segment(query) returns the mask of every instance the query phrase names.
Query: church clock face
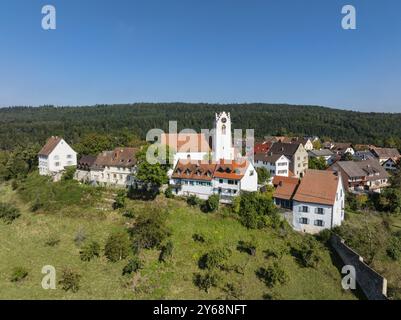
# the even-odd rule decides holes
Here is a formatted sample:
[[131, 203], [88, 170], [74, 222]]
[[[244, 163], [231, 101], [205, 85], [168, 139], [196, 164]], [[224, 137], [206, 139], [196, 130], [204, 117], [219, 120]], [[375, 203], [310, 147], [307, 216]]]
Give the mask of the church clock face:
[[222, 118], [221, 122], [224, 123], [228, 122], [227, 121], [227, 119], [226, 118]]

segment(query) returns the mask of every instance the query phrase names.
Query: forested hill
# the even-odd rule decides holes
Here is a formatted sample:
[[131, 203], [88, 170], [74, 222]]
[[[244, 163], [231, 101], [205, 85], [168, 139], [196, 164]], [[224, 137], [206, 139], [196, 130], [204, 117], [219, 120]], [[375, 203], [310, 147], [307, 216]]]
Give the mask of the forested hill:
[[125, 129], [136, 134], [143, 139], [150, 128], [160, 128], [167, 130], [169, 120], [177, 120], [179, 128], [207, 129], [212, 127], [215, 112], [224, 111], [231, 112], [233, 128], [244, 129], [253, 128], [257, 137], [272, 134], [316, 135], [320, 137], [329, 137], [337, 141], [349, 141], [355, 143], [372, 143], [380, 145], [395, 145], [401, 149], [401, 113], [396, 114], [376, 113], [366, 113], [347, 111], [314, 106], [301, 106], [262, 104], [233, 104], [227, 105], [213, 104], [160, 103], [156, 104], [139, 103], [127, 105], [107, 105], [76, 107], [17, 107], [0, 109], [0, 149], [10, 150], [18, 145], [22, 146], [31, 143], [43, 143], [49, 135], [61, 135], [73, 143], [78, 143], [83, 136], [88, 133], [106, 133], [117, 134]]

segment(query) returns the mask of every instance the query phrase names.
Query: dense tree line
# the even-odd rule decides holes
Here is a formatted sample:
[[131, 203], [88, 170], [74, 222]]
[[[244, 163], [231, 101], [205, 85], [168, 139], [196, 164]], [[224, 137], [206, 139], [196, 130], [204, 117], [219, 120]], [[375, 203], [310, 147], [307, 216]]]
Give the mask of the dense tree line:
[[[379, 145], [394, 146], [401, 149], [401, 114], [377, 113], [365, 113], [339, 110], [315, 106], [298, 106], [271, 104], [235, 104], [225, 105], [219, 104], [147, 103], [120, 105], [104, 105], [77, 107], [55, 107], [51, 106], [35, 107], [16, 107], [0, 109], [0, 150], [9, 150], [32, 143], [38, 143], [43, 144], [50, 135], [61, 135], [73, 144], [80, 144], [87, 135], [92, 133], [105, 134], [118, 137], [122, 131], [144, 139], [149, 129], [160, 128], [167, 131], [169, 120], [178, 120], [178, 129], [189, 128], [197, 130], [211, 128], [215, 112], [224, 110], [232, 113], [233, 128], [243, 129], [254, 128], [256, 137], [261, 138], [266, 135], [279, 134], [312, 135], [323, 137], [329, 137], [337, 141], [347, 141], [355, 143], [370, 143]], [[111, 141], [103, 141], [106, 145]]]

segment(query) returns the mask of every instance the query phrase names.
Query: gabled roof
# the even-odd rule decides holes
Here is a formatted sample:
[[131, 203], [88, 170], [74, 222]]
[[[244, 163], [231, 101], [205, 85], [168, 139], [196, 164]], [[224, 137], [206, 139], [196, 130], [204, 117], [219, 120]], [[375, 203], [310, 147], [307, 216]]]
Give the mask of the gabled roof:
[[261, 143], [255, 144], [254, 149], [254, 154], [259, 153], [267, 153], [269, 150], [272, 144], [272, 142], [265, 142]]
[[203, 161], [193, 161], [179, 160], [175, 168], [173, 173], [172, 178], [179, 179], [183, 179], [202, 180], [211, 181], [213, 178], [213, 174], [216, 168], [216, 164], [210, 163], [203, 163]]
[[[369, 180], [387, 179], [389, 176], [385, 169], [381, 165], [378, 160], [372, 159], [374, 160], [356, 161], [340, 161], [335, 164], [335, 166], [339, 166], [345, 173], [349, 178], [359, 178], [363, 177]], [[374, 174], [374, 177], [370, 177], [368, 176]]]
[[50, 154], [63, 139], [61, 137], [55, 136], [53, 136], [49, 138], [46, 143], [39, 152], [38, 155], [47, 156], [51, 155]]
[[327, 149], [323, 149], [319, 150], [312, 150], [308, 151], [308, 154], [313, 157], [324, 157], [333, 156], [334, 154], [331, 150]]
[[335, 172], [329, 171], [316, 170], [308, 169], [300, 183], [299, 187], [296, 191], [293, 199], [299, 202], [316, 203], [316, 204], [333, 205], [335, 201], [338, 187], [338, 184], [340, 180], [339, 176]]
[[129, 168], [135, 166], [136, 162], [136, 158], [135, 155], [138, 150], [137, 148], [133, 148], [119, 147], [121, 148], [116, 148], [112, 151], [104, 151], [97, 156], [95, 161], [92, 167], [94, 169], [101, 169], [106, 166], [123, 167]]
[[201, 134], [195, 133], [184, 133], [174, 134], [164, 133], [161, 135], [161, 139], [160, 144], [167, 145], [172, 148], [177, 152], [207, 152], [211, 151], [209, 143], [204, 134], [200, 133]]
[[297, 189], [300, 180], [297, 178], [285, 177], [279, 176], [275, 176], [273, 179], [273, 184], [276, 189], [275, 190], [273, 194], [274, 199], [275, 198], [287, 200], [291, 200]]
[[399, 151], [395, 148], [372, 148], [371, 151], [374, 155], [381, 159], [398, 158], [400, 157], [400, 155]]
[[240, 162], [236, 161], [231, 161], [231, 163], [226, 162], [221, 159], [219, 163], [214, 163], [210, 162], [206, 164], [204, 160], [179, 160], [173, 172], [172, 178], [181, 179], [202, 180], [206, 180], [210, 181], [214, 178], [220, 178], [236, 180], [240, 180], [244, 175], [250, 163], [246, 160]]
[[78, 162], [78, 166], [92, 166], [95, 162], [97, 157], [96, 156], [88, 155], [83, 155]]
[[274, 163], [282, 157], [285, 156], [281, 154], [273, 154], [270, 152], [266, 152], [268, 153], [256, 153], [254, 156], [254, 160], [257, 161], [263, 161], [267, 162]]
[[274, 154], [279, 154], [287, 156], [289, 158], [290, 158], [295, 154], [298, 149], [300, 145], [295, 143], [287, 143], [277, 142], [272, 145], [269, 151]]

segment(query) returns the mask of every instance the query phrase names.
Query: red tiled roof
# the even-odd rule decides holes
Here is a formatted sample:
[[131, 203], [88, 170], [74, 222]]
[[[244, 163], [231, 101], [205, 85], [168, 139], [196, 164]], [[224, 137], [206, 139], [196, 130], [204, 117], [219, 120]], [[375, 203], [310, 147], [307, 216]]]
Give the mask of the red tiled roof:
[[340, 177], [331, 171], [316, 170], [308, 169], [305, 174], [293, 198], [295, 200], [301, 202], [314, 203], [319, 204], [334, 205], [335, 200], [339, 181]]

